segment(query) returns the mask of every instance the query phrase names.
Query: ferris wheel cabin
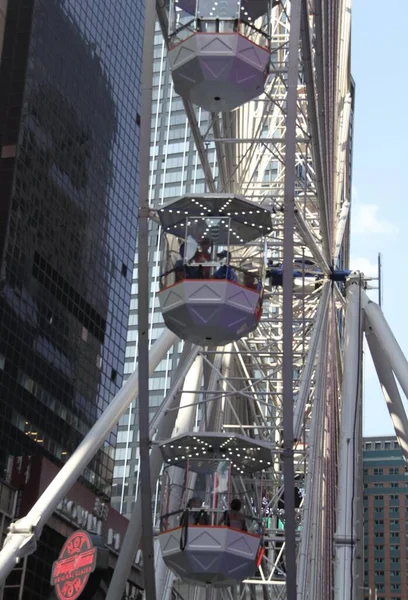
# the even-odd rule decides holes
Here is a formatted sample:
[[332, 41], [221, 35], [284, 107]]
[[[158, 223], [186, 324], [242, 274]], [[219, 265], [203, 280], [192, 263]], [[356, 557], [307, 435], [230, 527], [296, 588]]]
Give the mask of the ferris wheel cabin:
[[182, 97], [211, 112], [229, 111], [263, 94], [270, 58], [270, 0], [171, 0], [169, 14], [169, 51], [168, 55], [172, 71], [175, 90]]
[[200, 586], [226, 587], [238, 584], [255, 574], [263, 556], [262, 537], [262, 509], [263, 487], [262, 471], [271, 467], [271, 451], [269, 445], [238, 434], [210, 433], [199, 432], [176, 437], [160, 445], [166, 469], [162, 482], [159, 541], [164, 563], [184, 581]]
[[[168, 328], [181, 338], [202, 346], [224, 345], [240, 338], [255, 330], [259, 322], [262, 311], [264, 264], [264, 236], [272, 232], [271, 211], [248, 201], [244, 197], [225, 194], [186, 195], [168, 204], [158, 212], [163, 229], [163, 261], [159, 297], [164, 321]], [[250, 244], [250, 253], [244, 246]]]

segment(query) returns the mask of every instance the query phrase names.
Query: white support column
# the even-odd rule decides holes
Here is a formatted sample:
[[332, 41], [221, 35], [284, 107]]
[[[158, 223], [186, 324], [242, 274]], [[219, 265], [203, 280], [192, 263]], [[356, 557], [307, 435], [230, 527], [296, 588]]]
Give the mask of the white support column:
[[152, 492], [150, 470], [150, 442], [149, 429], [150, 423], [149, 400], [149, 380], [146, 376], [149, 363], [149, 313], [150, 291], [149, 268], [149, 230], [148, 226], [149, 212], [149, 186], [150, 154], [149, 150], [151, 133], [154, 45], [155, 23], [155, 0], [147, 0], [145, 3], [143, 49], [142, 78], [142, 97], [140, 130], [139, 185], [138, 236], [138, 341], [137, 345], [138, 359], [139, 387], [138, 419], [139, 423], [139, 467], [141, 475], [140, 488], [142, 519], [142, 534], [143, 542], [142, 547], [144, 571], [144, 588], [146, 600], [156, 600], [153, 534], [153, 526], [151, 504]]
[[[341, 213], [340, 204], [345, 181], [345, 164], [347, 153], [347, 149], [350, 132], [351, 94], [342, 92], [342, 109], [340, 113], [338, 134], [337, 136], [338, 142], [335, 147], [336, 159], [336, 166], [334, 174], [334, 210]], [[338, 224], [335, 234], [334, 244], [342, 242], [341, 238], [337, 236], [339, 235], [343, 222], [336, 220]], [[336, 245], [333, 246], [333, 256], [337, 258], [333, 264], [336, 265], [338, 255], [336, 256]], [[346, 85], [349, 86], [349, 78]], [[342, 237], [345, 229], [345, 222], [344, 227]]]
[[[213, 362], [210, 362], [208, 356], [203, 355], [203, 383], [207, 392], [214, 392], [215, 400], [212, 400], [210, 395], [207, 395], [206, 400], [209, 400], [203, 406], [203, 418], [199, 428], [203, 427], [207, 431], [216, 431], [216, 407], [218, 411], [219, 401], [219, 374], [222, 367], [222, 362], [223, 356], [221, 352], [217, 352], [213, 358]], [[204, 379], [205, 369], [209, 369], [209, 377], [207, 371], [207, 379]]]
[[[173, 437], [193, 431], [197, 406], [199, 390], [200, 391], [203, 372], [203, 363], [202, 356], [198, 356], [195, 360], [190, 370], [185, 379], [183, 388], [190, 391], [182, 393], [180, 400], [179, 409], [173, 433]], [[171, 596], [171, 589], [175, 576], [173, 572], [169, 570], [163, 561], [158, 540], [156, 538], [155, 547], [155, 571], [157, 594], [157, 599], [170, 600]], [[171, 469], [172, 474], [171, 477], [172, 484], [182, 485], [185, 475], [184, 471], [173, 466]], [[170, 498], [169, 513], [180, 508], [179, 504], [176, 504], [176, 498]], [[197, 390], [197, 392], [192, 392], [192, 390]]]
[[323, 271], [324, 273], [328, 274], [330, 270], [327, 262], [324, 256], [323, 251], [319, 246], [313, 234], [310, 229], [310, 227], [303, 217], [302, 215], [301, 208], [298, 201], [297, 205], [297, 209], [294, 216], [296, 224], [297, 229], [304, 241], [316, 262]]
[[390, 362], [379, 342], [370, 325], [367, 323], [366, 332], [366, 337], [375, 368], [381, 385], [382, 390], [402, 453], [408, 468], [408, 419], [394, 376]]
[[282, 361], [283, 443], [283, 477], [285, 489], [285, 553], [286, 575], [286, 592], [287, 600], [296, 600], [296, 543], [294, 461], [293, 406], [293, 278], [295, 207], [295, 185], [297, 98], [297, 89], [299, 78], [299, 50], [301, 14], [301, 0], [292, 0], [291, 4], [288, 67], [287, 75], [286, 124], [285, 138], [286, 150], [285, 156], [283, 250], [283, 333], [282, 338], [283, 344]]
[[403, 353], [399, 345], [386, 320], [382, 311], [378, 305], [370, 300], [367, 295], [363, 291], [363, 297], [366, 301], [364, 308], [365, 313], [369, 324], [381, 345], [390, 362], [392, 368], [407, 398], [408, 398], [408, 362]]
[[[105, 440], [118, 421], [138, 394], [138, 374], [136, 370], [121, 389], [72, 455], [34, 505], [27, 515], [11, 525], [5, 544], [0, 554], [0, 586], [16, 564], [17, 560], [34, 552], [43, 528], [60, 502], [66, 495]], [[157, 366], [170, 348], [178, 339], [174, 333], [166, 330], [153, 346], [150, 351], [149, 370], [149, 376], [153, 374]]]
[[320, 302], [317, 310], [315, 322], [310, 339], [308, 352], [301, 375], [299, 386], [298, 398], [294, 410], [294, 439], [300, 439], [303, 425], [305, 408], [310, 391], [310, 384], [314, 366], [317, 348], [322, 334], [324, 321], [327, 314], [328, 302], [331, 284], [328, 280], [324, 285], [322, 290]]
[[[227, 383], [228, 378], [230, 377], [231, 370], [232, 350], [234, 345], [230, 344], [225, 347], [226, 353], [222, 357], [222, 371], [224, 378], [221, 382], [221, 386], [224, 393], [227, 394], [230, 389]], [[223, 395], [218, 402], [217, 410], [213, 412], [215, 413], [214, 431], [218, 432], [222, 430], [222, 427], [225, 422], [232, 422], [230, 417], [226, 419], [226, 395]]]
[[320, 567], [316, 562], [319, 532], [318, 527], [318, 508], [320, 496], [322, 468], [322, 447], [323, 439], [322, 435], [325, 404], [326, 399], [324, 385], [326, 381], [325, 372], [326, 368], [327, 346], [326, 338], [327, 332], [327, 310], [322, 312], [323, 318], [320, 328], [325, 335], [320, 336], [319, 351], [316, 380], [315, 400], [313, 404], [310, 435], [307, 441], [308, 453], [308, 467], [305, 484], [305, 497], [303, 511], [303, 521], [298, 554], [297, 589], [297, 600], [304, 600], [308, 599], [319, 600], [316, 596], [311, 595], [310, 591], [315, 588], [316, 572]]
[[[106, 600], [121, 600], [130, 570], [141, 542], [142, 532], [142, 513], [141, 498], [140, 493], [132, 510], [131, 518], [129, 522], [107, 595]], [[152, 439], [156, 432], [158, 439], [166, 439], [170, 437], [174, 428], [177, 416], [177, 411], [173, 410], [176, 406], [178, 391], [183, 380], [190, 371], [199, 351], [198, 347], [185, 344], [175, 377], [163, 403], [152, 420], [149, 433], [149, 439]], [[155, 488], [163, 464], [162, 455], [159, 447], [154, 445], [150, 454], [150, 465], [151, 489]]]
[[335, 600], [355, 600], [354, 564], [356, 537], [356, 522], [357, 470], [358, 442], [360, 438], [358, 434], [361, 397], [360, 388], [360, 382], [362, 351], [362, 342], [361, 279], [359, 274], [353, 274], [347, 283], [346, 320], [345, 335], [343, 387], [341, 397], [341, 417], [339, 455], [339, 470], [337, 496], [337, 524], [334, 538], [336, 551], [335, 556], [334, 578], [335, 590], [334, 596]]
[[337, 225], [335, 237], [335, 242], [333, 260], [333, 264], [337, 265], [338, 258], [342, 247], [344, 235], [349, 215], [351, 203], [347, 200], [345, 200], [341, 209], [339, 217], [337, 221]]

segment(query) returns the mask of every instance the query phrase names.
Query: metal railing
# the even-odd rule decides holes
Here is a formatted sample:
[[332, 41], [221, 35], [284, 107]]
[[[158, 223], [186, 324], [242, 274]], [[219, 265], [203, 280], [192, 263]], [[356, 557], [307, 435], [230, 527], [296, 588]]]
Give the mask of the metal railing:
[[[205, 507], [198, 507], [196, 508], [190, 508], [180, 509], [161, 515], [159, 521], [159, 529], [161, 533], [187, 525], [196, 526], [215, 527], [223, 526], [235, 529], [240, 529], [254, 535], [262, 536], [264, 531], [263, 520], [243, 513], [237, 513], [232, 519], [229, 515], [228, 509], [213, 509]], [[232, 524], [241, 520], [243, 525], [236, 527]]]
[[205, 279], [220, 280], [228, 280], [260, 293], [262, 292], [262, 281], [260, 275], [242, 268], [233, 264], [222, 265], [218, 262], [211, 261], [203, 263], [189, 262], [184, 264], [182, 260], [178, 260], [172, 268], [159, 276], [160, 282], [160, 291], [183, 280]]

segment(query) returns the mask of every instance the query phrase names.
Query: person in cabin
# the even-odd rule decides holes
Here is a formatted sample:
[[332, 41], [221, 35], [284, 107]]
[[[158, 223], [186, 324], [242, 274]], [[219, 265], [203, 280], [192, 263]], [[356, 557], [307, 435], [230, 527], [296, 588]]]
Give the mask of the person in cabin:
[[180, 245], [179, 252], [180, 258], [176, 261], [174, 269], [175, 273], [175, 278], [176, 282], [184, 280], [185, 276], [184, 256], [185, 246], [184, 240]]
[[234, 498], [231, 502], [229, 510], [225, 511], [222, 520], [220, 524], [236, 529], [239, 529], [243, 531], [247, 531], [246, 521], [244, 516], [241, 511], [242, 504], [240, 499]]
[[220, 266], [214, 274], [214, 279], [225, 279], [229, 281], [235, 282], [239, 281], [238, 280], [237, 276], [234, 270], [230, 264], [231, 258], [231, 254], [225, 250], [217, 254], [217, 257], [226, 261], [225, 263]]
[[199, 267], [195, 266], [192, 270], [192, 278], [196, 278], [200, 279], [204, 278], [206, 279], [210, 278], [211, 268], [202, 266], [211, 261], [211, 240], [207, 237], [202, 237], [199, 243], [199, 246], [195, 254], [192, 258], [190, 262], [195, 263], [195, 265], [199, 264]]
[[211, 240], [207, 237], [202, 237], [199, 243], [199, 247], [192, 260], [192, 262], [201, 263], [209, 262], [211, 259]]
[[182, 525], [186, 524], [191, 525], [208, 525], [208, 516], [205, 510], [201, 508], [202, 503], [199, 497], [194, 497], [189, 500], [187, 504], [186, 509], [181, 516], [180, 523]]

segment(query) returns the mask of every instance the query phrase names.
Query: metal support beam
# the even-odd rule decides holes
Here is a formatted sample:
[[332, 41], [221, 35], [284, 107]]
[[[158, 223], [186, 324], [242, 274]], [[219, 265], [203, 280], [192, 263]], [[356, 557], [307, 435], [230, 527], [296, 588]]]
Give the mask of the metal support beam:
[[[315, 398], [312, 410], [312, 419], [309, 438], [307, 442], [308, 450], [308, 466], [305, 483], [305, 499], [303, 509], [303, 520], [298, 557], [298, 574], [297, 596], [298, 600], [310, 599], [321, 600], [310, 594], [310, 590], [315, 586], [316, 573], [319, 566], [316, 562], [316, 551], [319, 538], [319, 534], [315, 508], [316, 504], [320, 506], [320, 502], [322, 470], [322, 433], [324, 422], [325, 400], [325, 391], [322, 383], [326, 381], [324, 374], [326, 368], [327, 340], [325, 335], [318, 336], [319, 344], [319, 354], [317, 372]], [[321, 312], [322, 321], [319, 329], [327, 335], [327, 305], [325, 310]]]
[[361, 278], [360, 274], [354, 274], [347, 283], [346, 322], [344, 352], [344, 370], [343, 385], [341, 397], [341, 419], [339, 453], [339, 468], [337, 498], [337, 523], [335, 537], [335, 572], [334, 576], [335, 588], [334, 600], [355, 600], [355, 582], [354, 578], [355, 570], [356, 520], [357, 515], [356, 504], [358, 474], [357, 469], [358, 444], [359, 440], [361, 390], [362, 330], [362, 321]]
[[342, 197], [344, 193], [345, 183], [345, 167], [350, 130], [351, 98], [350, 94], [347, 94], [342, 103], [343, 107], [340, 117], [340, 125], [338, 129], [337, 143], [335, 146], [336, 162], [336, 166], [334, 170], [334, 183], [333, 202], [334, 206], [333, 217], [334, 221], [333, 225], [335, 236], [333, 243], [333, 257], [336, 251], [337, 236], [337, 230], [336, 223], [339, 223], [339, 216], [342, 210]]
[[397, 341], [388, 324], [380, 307], [369, 299], [367, 295], [363, 291], [363, 297], [366, 301], [364, 309], [367, 320], [373, 331], [379, 341], [391, 364], [391, 366], [406, 396], [408, 399], [408, 362], [403, 353]]
[[150, 472], [149, 399], [149, 380], [147, 376], [149, 361], [149, 306], [150, 290], [148, 248], [149, 188], [150, 156], [149, 152], [150, 144], [153, 68], [155, 16], [155, 0], [147, 0], [145, 6], [142, 82], [142, 101], [140, 135], [140, 146], [141, 150], [139, 166], [140, 179], [139, 188], [138, 251], [138, 361], [139, 383], [139, 437], [141, 485], [142, 532], [143, 544], [142, 543], [145, 596], [146, 600], [156, 600], [153, 534], [153, 526], [151, 502], [152, 494]]
[[[189, 122], [192, 133], [204, 175], [208, 191], [214, 193], [216, 190], [216, 186], [204, 144], [203, 138], [200, 131], [196, 117], [194, 107], [191, 102], [184, 99], [182, 99], [186, 115]], [[156, 0], [156, 10], [159, 23], [163, 36], [168, 48], [168, 18], [166, 6], [166, 2], [163, 0]]]
[[304, 419], [305, 408], [310, 392], [310, 383], [316, 356], [317, 349], [323, 330], [324, 321], [327, 315], [329, 297], [331, 284], [327, 280], [324, 284], [319, 306], [317, 310], [315, 322], [310, 339], [308, 352], [301, 375], [299, 386], [298, 398], [296, 404], [294, 412], [294, 439], [299, 440], [301, 436]]
[[391, 362], [374, 332], [370, 322], [367, 318], [366, 337], [375, 368], [381, 385], [382, 390], [390, 415], [401, 450], [403, 456], [408, 468], [408, 419], [394, 376]]
[[[275, 145], [277, 144], [284, 145], [286, 138], [280, 138], [276, 137], [270, 138], [261, 137], [245, 138], [232, 138], [226, 137], [224, 138], [215, 136], [217, 137], [211, 138], [206, 138], [206, 142], [222, 143], [229, 144], [258, 144]], [[310, 143], [310, 137], [296, 137], [296, 143], [299, 144]]]
[[325, 171], [323, 168], [323, 147], [322, 132], [320, 131], [318, 115], [318, 106], [319, 98], [316, 92], [315, 79], [312, 58], [312, 46], [309, 25], [308, 3], [305, 0], [302, 4], [302, 25], [301, 29], [302, 49], [303, 64], [308, 102], [308, 116], [312, 133], [312, 147], [313, 161], [316, 177], [316, 186], [320, 212], [320, 224], [322, 235], [322, 241], [323, 251], [326, 261], [330, 261], [329, 223], [327, 211], [327, 194], [326, 192], [327, 184], [324, 180]]
[[[225, 192], [229, 191], [229, 187], [228, 172], [226, 166], [226, 149], [222, 142], [220, 124], [217, 114], [213, 113], [211, 115], [213, 126], [214, 136], [221, 139], [211, 141], [217, 141], [216, 146], [216, 150], [217, 162], [220, 178], [220, 182], [222, 191]], [[209, 140], [206, 141], [209, 143]]]
[[351, 203], [347, 200], [345, 200], [341, 209], [339, 217], [337, 222], [337, 226], [335, 234], [335, 242], [333, 258], [333, 265], [335, 269], [337, 264], [337, 263], [343, 243], [344, 236], [349, 215]]
[[293, 407], [293, 356], [292, 352], [293, 336], [293, 272], [294, 252], [293, 245], [295, 218], [295, 187], [297, 96], [301, 12], [301, 0], [292, 0], [291, 7], [288, 67], [287, 84], [288, 89], [287, 96], [286, 147], [284, 193], [284, 233], [283, 256], [283, 367], [282, 372], [283, 394], [283, 414], [284, 446], [283, 469], [285, 492], [285, 547], [286, 569], [286, 588], [287, 600], [296, 600], [296, 532], [295, 517], [294, 460]]
[[[141, 495], [139, 494], [133, 509], [109, 588], [106, 600], [121, 600], [130, 570], [141, 542], [142, 532], [142, 508]], [[156, 432], [159, 439], [166, 439], [170, 437], [174, 427], [178, 413], [174, 409], [178, 399], [178, 391], [183, 380], [186, 376], [198, 354], [198, 348], [186, 345], [183, 351], [178, 368], [171, 386], [162, 405], [154, 417], [149, 428], [149, 434], [150, 440]], [[151, 488], [155, 486], [160, 474], [162, 463], [162, 455], [159, 447], [154, 445], [150, 454], [150, 466]]]
[[[226, 165], [228, 176], [228, 186], [225, 190], [233, 194], [236, 190], [237, 176], [238, 165], [240, 161], [237, 155], [238, 145], [223, 145], [226, 159]], [[237, 129], [237, 118], [238, 116], [237, 111], [229, 113], [227, 112], [222, 112], [223, 133], [224, 137], [236, 135]]]
[[[173, 437], [181, 434], [193, 431], [198, 398], [202, 380], [203, 368], [203, 363], [202, 356], [197, 356], [188, 373], [185, 379], [183, 389], [180, 400], [180, 407], [173, 432]], [[174, 572], [168, 569], [163, 560], [160, 549], [159, 540], [156, 540], [156, 547], [155, 576], [159, 600], [170, 600], [171, 596], [171, 589], [175, 576]], [[171, 467], [170, 472], [170, 480], [173, 485], [182, 487], [185, 475], [185, 471], [176, 467]], [[167, 509], [170, 513], [180, 508], [178, 497], [175, 505], [175, 498], [170, 496], [170, 503]], [[195, 475], [192, 480], [188, 485], [192, 487], [195, 483]], [[197, 391], [191, 392], [185, 392], [184, 389], [192, 389]]]
[[[131, 403], [138, 396], [139, 386], [138, 373], [136, 370], [121, 389], [72, 455], [43, 493], [26, 516], [13, 523], [10, 527], [10, 531], [5, 541], [4, 547], [0, 553], [0, 586], [16, 564], [17, 560], [33, 553], [35, 549], [43, 528], [60, 502], [64, 498], [90, 461], [100, 448], [107, 437]], [[178, 339], [174, 333], [166, 330], [153, 346], [150, 351], [148, 376], [152, 375], [160, 361], [169, 349]]]
[[329, 265], [322, 252], [316, 240], [311, 231], [309, 226], [304, 219], [299, 208], [295, 213], [295, 219], [297, 228], [306, 245], [318, 264], [327, 275], [329, 272]]

